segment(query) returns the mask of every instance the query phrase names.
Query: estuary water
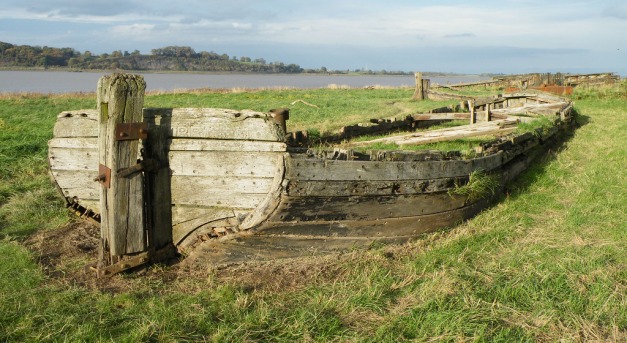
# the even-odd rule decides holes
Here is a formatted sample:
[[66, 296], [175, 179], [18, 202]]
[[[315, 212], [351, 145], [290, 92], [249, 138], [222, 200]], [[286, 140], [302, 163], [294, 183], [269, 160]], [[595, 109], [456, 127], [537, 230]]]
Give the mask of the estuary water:
[[[208, 88], [214, 89], [286, 87], [291, 88], [319, 88], [333, 85], [354, 87], [381, 86], [401, 87], [406, 86], [413, 87], [415, 83], [413, 75], [397, 76], [381, 75], [314, 75], [292, 74], [240, 74], [198, 73], [137, 73], [144, 76], [148, 91], [166, 91]], [[0, 71], [0, 93], [59, 93], [82, 92], [96, 92], [97, 82], [100, 77], [110, 73], [104, 72], [35, 71]], [[451, 84], [483, 81], [491, 78], [477, 75], [457, 75], [442, 77], [432, 77], [430, 82], [441, 84]]]

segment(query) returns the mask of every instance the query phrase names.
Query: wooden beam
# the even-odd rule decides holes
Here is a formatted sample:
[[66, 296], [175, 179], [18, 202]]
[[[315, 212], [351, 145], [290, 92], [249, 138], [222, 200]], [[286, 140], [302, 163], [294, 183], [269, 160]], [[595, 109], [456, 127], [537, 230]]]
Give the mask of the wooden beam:
[[97, 106], [99, 113], [99, 163], [111, 169], [110, 187], [102, 186], [100, 193], [101, 237], [103, 244], [103, 250], [113, 256], [120, 256], [145, 251], [147, 244], [144, 226], [145, 222], [143, 206], [143, 177], [141, 173], [137, 173], [127, 178], [117, 176], [117, 171], [136, 164], [139, 154], [139, 140], [116, 140], [115, 131], [117, 123], [142, 122], [142, 110], [146, 85], [143, 76], [118, 73], [101, 77], [98, 83], [97, 100]]

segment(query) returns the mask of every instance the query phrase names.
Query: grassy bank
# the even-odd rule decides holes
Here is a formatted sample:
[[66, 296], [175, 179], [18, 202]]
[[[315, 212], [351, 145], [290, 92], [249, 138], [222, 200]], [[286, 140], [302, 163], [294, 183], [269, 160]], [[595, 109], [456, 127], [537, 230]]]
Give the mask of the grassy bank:
[[[625, 179], [627, 116], [627, 90], [618, 89], [607, 91], [586, 91], [574, 95], [580, 128], [564, 144], [552, 150], [508, 188], [508, 196], [492, 208], [456, 228], [431, 235], [402, 246], [385, 246], [333, 256], [237, 267], [220, 270], [155, 266], [142, 274], [119, 275], [104, 283], [67, 278], [87, 262], [86, 257], [60, 257], [54, 268], [42, 264], [42, 252], [31, 248], [32, 236], [63, 238], [68, 222], [75, 220], [66, 212], [46, 173], [46, 142], [51, 136], [56, 114], [64, 110], [96, 107], [94, 97], [6, 97], [0, 100], [0, 306], [0, 341], [370, 341], [374, 342], [479, 340], [484, 341], [623, 341], [627, 340], [627, 183]], [[321, 132], [373, 117], [388, 117], [441, 104], [409, 102], [412, 90], [324, 90], [255, 91], [250, 93], [153, 95], [146, 98], [146, 106], [249, 108], [262, 111], [277, 107], [292, 107], [290, 127], [300, 129], [319, 122]], [[40, 236], [46, 232], [59, 235]]]

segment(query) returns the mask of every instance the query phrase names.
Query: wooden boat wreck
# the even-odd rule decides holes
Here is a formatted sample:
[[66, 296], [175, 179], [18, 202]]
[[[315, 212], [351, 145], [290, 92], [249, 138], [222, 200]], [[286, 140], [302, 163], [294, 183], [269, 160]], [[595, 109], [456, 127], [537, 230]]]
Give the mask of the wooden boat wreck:
[[[475, 215], [497, 198], [505, 185], [527, 167], [545, 145], [574, 124], [572, 106], [568, 99], [539, 93], [504, 94], [394, 120], [375, 120], [370, 124], [345, 127], [339, 134], [322, 138], [327, 144], [316, 147], [305, 140], [302, 133], [286, 133], [287, 110], [266, 113], [207, 108], [144, 108], [135, 100], [135, 110], [127, 101], [143, 96], [141, 77], [116, 74], [100, 80], [98, 109], [65, 111], [59, 115], [49, 147], [50, 173], [71, 209], [101, 223], [103, 252], [98, 269], [100, 275], [115, 273], [170, 254], [175, 248], [192, 260], [218, 264], [320, 253], [367, 246], [375, 242], [402, 242], [428, 232], [452, 226]], [[479, 135], [493, 135], [493, 139], [478, 146], [472, 154], [429, 150], [357, 150], [353, 148], [381, 141], [403, 145], [424, 143]], [[115, 140], [105, 122], [113, 120], [116, 108], [140, 113], [142, 126], [134, 133], [119, 130], [126, 124], [116, 123]], [[479, 176], [485, 176], [496, 182], [489, 190], [479, 194], [458, 192]], [[546, 118], [552, 125], [530, 132], [516, 133], [517, 122]], [[456, 119], [469, 120], [467, 126], [431, 131], [415, 131], [420, 127]], [[398, 135], [357, 142], [347, 140], [366, 134], [391, 132]], [[141, 83], [138, 89], [112, 90], [120, 81]], [[126, 105], [117, 103], [116, 94], [126, 94]], [[124, 203], [120, 212], [110, 213], [117, 202]], [[123, 183], [137, 182], [124, 192]], [[120, 151], [128, 152], [124, 166]], [[159, 166], [151, 168], [147, 161], [156, 161]], [[342, 147], [333, 147], [332, 142], [342, 142]]]

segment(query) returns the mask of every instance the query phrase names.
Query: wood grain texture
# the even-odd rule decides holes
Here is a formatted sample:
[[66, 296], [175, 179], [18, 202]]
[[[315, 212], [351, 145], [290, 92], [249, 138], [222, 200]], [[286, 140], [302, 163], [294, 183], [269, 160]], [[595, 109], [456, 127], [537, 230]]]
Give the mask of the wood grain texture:
[[259, 178], [270, 177], [274, 177], [277, 168], [276, 163], [276, 153], [270, 152], [232, 152], [227, 154], [217, 151], [184, 151], [172, 152], [172, 150], [169, 154], [170, 167], [173, 175], [206, 176], [254, 177]]
[[139, 155], [139, 140], [132, 140], [116, 141], [115, 136], [115, 127], [117, 123], [126, 123], [141, 122], [144, 92], [146, 86], [143, 77], [137, 75], [121, 74], [113, 74], [101, 77], [98, 84], [97, 100], [99, 115], [99, 163], [111, 168], [111, 188], [101, 187], [100, 203], [101, 223], [101, 231], [104, 242], [104, 249], [114, 256], [130, 254], [145, 251], [147, 246], [143, 205], [143, 175], [139, 173], [127, 178], [117, 178], [117, 171], [135, 165]]
[[454, 226], [462, 221], [475, 215], [488, 206], [488, 201], [482, 200], [474, 204], [451, 211], [425, 215], [418, 215], [409, 217], [391, 218], [376, 220], [317, 221], [307, 222], [280, 222], [268, 221], [261, 226], [258, 231], [258, 235], [273, 235], [340, 238], [345, 237], [351, 237], [356, 239], [371, 238], [388, 238], [408, 236], [416, 236], [423, 233]]
[[451, 196], [446, 193], [436, 193], [432, 194], [401, 195], [367, 196], [293, 197], [284, 197], [270, 220], [290, 222], [317, 221], [373, 220], [423, 215], [450, 211], [466, 205], [465, 197], [457, 196]]
[[465, 184], [469, 177], [465, 177], [441, 178], [426, 180], [383, 180], [333, 181], [291, 180], [290, 179], [286, 187], [286, 194], [289, 196], [327, 196], [350, 195], [354, 196], [369, 195], [400, 195], [430, 193], [446, 191], [458, 184]]
[[261, 141], [283, 141], [285, 134], [269, 115], [248, 110], [240, 111], [210, 108], [176, 108], [172, 109], [144, 109], [144, 116], [157, 125], [169, 126], [169, 136], [175, 138], [188, 138], [252, 140]]
[[423, 161], [417, 162], [398, 162], [358, 161], [340, 161], [316, 159], [294, 158], [292, 154], [286, 161], [286, 179], [291, 180], [336, 181], [378, 180], [382, 181], [401, 180], [427, 180], [439, 178], [461, 177], [469, 175], [473, 171], [479, 169], [487, 171], [500, 167], [502, 160], [502, 151], [488, 156], [466, 160]]
[[80, 137], [98, 137], [98, 110], [79, 110], [77, 111], [66, 111], [59, 114], [53, 130], [54, 137], [58, 138], [67, 137], [73, 138]]

